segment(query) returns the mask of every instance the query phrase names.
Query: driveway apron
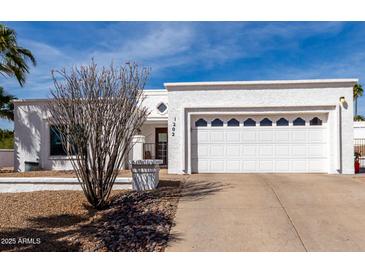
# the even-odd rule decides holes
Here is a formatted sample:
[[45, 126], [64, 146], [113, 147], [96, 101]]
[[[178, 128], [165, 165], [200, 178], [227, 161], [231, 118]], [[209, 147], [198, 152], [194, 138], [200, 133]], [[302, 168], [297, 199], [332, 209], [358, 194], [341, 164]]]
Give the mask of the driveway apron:
[[350, 176], [319, 174], [194, 174], [189, 177], [184, 184], [182, 196], [180, 200], [176, 216], [176, 225], [172, 228], [167, 251], [365, 251], [365, 183], [354, 179]]
[[265, 176], [254, 174], [198, 174], [192, 176], [185, 182], [182, 197], [179, 203], [176, 218], [176, 226], [172, 228], [168, 251], [306, 251], [297, 233], [276, 195], [268, 184]]

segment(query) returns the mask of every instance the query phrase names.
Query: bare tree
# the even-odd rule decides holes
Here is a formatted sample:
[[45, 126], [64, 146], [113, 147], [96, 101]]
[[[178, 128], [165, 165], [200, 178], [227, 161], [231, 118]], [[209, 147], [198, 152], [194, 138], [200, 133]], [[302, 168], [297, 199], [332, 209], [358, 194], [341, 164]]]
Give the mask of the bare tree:
[[148, 114], [147, 108], [142, 106], [144, 95], [143, 90], [150, 73], [149, 68], [139, 68], [137, 64], [127, 64], [120, 67], [113, 66], [100, 68], [93, 62], [87, 66], [74, 67], [68, 72], [64, 69], [52, 72], [54, 87], [51, 92], [53, 98], [48, 105], [51, 116], [50, 123], [57, 131], [88, 201], [97, 209], [102, 209], [107, 205], [109, 196], [118, 173], [122, 166], [126, 162], [131, 145], [132, 136], [135, 135], [145, 121]]

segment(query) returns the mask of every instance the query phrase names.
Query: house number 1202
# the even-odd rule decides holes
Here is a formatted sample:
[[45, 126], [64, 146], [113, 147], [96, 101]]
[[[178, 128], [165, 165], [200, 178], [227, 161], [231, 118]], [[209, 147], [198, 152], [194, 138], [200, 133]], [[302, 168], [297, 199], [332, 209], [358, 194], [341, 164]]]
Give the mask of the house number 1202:
[[174, 117], [174, 119], [172, 123], [172, 136], [175, 136], [176, 126], [176, 117]]

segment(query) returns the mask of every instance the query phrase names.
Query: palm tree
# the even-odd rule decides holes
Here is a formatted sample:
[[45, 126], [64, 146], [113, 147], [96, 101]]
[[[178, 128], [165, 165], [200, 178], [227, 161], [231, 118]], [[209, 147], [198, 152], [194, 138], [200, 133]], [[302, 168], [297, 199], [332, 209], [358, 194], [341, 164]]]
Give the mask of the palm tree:
[[25, 82], [26, 78], [26, 74], [29, 73], [29, 67], [28, 62], [30, 61], [35, 67], [36, 61], [30, 50], [22, 47], [18, 46], [16, 38], [16, 34], [14, 30], [8, 28], [4, 25], [0, 23], [0, 74], [5, 75], [11, 77], [15, 77], [21, 86], [23, 86]]
[[354, 121], [365, 121], [365, 117], [361, 115], [355, 115], [354, 117]]
[[14, 108], [12, 101], [13, 99], [17, 99], [14, 96], [6, 94], [3, 88], [1, 86], [0, 89], [0, 118], [11, 120], [11, 121], [14, 120], [14, 116], [13, 112]]
[[360, 98], [363, 94], [363, 89], [361, 85], [362, 84], [355, 84], [353, 88], [353, 97], [355, 101], [355, 116], [357, 116], [357, 100], [359, 96]]

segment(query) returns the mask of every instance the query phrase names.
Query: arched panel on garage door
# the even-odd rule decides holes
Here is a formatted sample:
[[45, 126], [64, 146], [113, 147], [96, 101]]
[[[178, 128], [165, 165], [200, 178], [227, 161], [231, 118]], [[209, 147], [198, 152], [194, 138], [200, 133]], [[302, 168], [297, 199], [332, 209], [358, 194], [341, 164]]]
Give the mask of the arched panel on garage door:
[[[193, 124], [200, 119], [212, 121], [216, 119], [224, 121], [223, 126], [213, 127], [209, 124], [205, 127], [197, 127], [193, 126], [191, 138], [191, 169], [193, 173], [233, 173], [266, 172], [328, 172], [328, 143], [327, 114], [319, 113], [297, 115], [282, 114], [250, 117], [242, 115], [232, 116], [193, 117]], [[228, 122], [234, 119], [240, 122], [238, 126], [228, 126]], [[257, 126], [248, 126], [253, 124], [257, 121]]]

